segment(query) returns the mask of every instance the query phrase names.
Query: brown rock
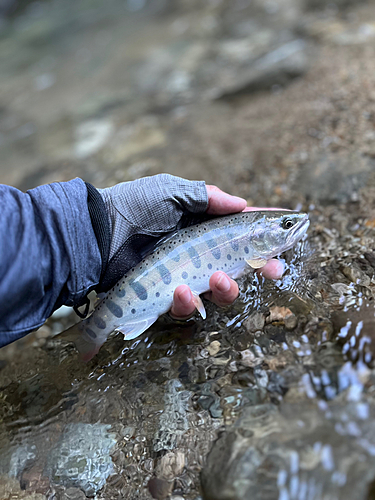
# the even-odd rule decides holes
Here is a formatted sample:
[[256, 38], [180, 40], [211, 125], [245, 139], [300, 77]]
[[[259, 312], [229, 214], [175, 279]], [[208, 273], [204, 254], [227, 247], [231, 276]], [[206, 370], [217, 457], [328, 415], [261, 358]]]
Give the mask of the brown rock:
[[163, 500], [170, 496], [174, 484], [169, 482], [164, 479], [158, 478], [152, 478], [148, 483], [148, 487], [152, 497], [158, 500]]
[[275, 307], [270, 308], [270, 313], [266, 320], [267, 323], [279, 322], [285, 325], [286, 329], [291, 330], [297, 326], [298, 320], [297, 318], [289, 308], [283, 307], [273, 306]]
[[263, 314], [257, 311], [255, 311], [245, 320], [243, 324], [246, 330], [253, 333], [255, 332], [263, 329], [265, 322], [265, 318]]

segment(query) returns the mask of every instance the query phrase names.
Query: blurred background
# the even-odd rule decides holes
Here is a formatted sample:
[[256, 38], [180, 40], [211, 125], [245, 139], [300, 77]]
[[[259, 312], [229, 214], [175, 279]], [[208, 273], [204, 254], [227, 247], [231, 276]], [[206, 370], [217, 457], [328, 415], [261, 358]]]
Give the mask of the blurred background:
[[375, 3], [370, 1], [276, 0], [113, 0], [104, 3], [98, 0], [0, 0], [0, 181], [26, 190], [42, 183], [65, 180], [79, 176], [99, 187], [165, 171], [192, 179], [203, 179], [248, 199], [250, 204], [297, 207], [306, 202], [345, 202], [356, 199], [358, 190], [366, 184], [374, 167], [375, 111], [374, 59], [375, 43]]

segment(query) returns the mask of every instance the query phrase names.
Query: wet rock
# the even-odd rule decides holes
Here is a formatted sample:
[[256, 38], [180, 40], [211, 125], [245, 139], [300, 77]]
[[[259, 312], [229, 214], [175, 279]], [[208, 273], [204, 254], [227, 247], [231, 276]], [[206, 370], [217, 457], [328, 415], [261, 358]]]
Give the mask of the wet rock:
[[33, 492], [21, 490], [19, 482], [15, 479], [8, 476], [0, 476], [0, 498], [3, 500], [45, 500], [45, 495]]
[[212, 341], [207, 348], [207, 350], [210, 356], [214, 356], [219, 352], [221, 345], [222, 344], [218, 341]]
[[148, 483], [148, 487], [152, 497], [158, 500], [163, 500], [170, 496], [174, 484], [169, 482], [164, 479], [158, 478], [152, 478]]
[[289, 308], [283, 307], [273, 306], [269, 311], [269, 315], [266, 319], [266, 323], [279, 322], [284, 324], [287, 330], [292, 330], [296, 327], [298, 323], [298, 319], [292, 312]]
[[273, 85], [284, 85], [292, 79], [300, 76], [307, 70], [308, 66], [307, 46], [306, 42], [301, 39], [297, 39], [286, 43], [269, 52], [256, 60], [245, 69], [241, 71], [238, 69], [235, 80], [227, 85], [222, 84], [215, 92], [215, 98], [228, 98], [247, 93], [270, 89]]
[[263, 329], [265, 322], [265, 318], [263, 314], [257, 311], [254, 311], [249, 317], [245, 319], [243, 323], [244, 327], [247, 331], [251, 333], [255, 333], [255, 332]]
[[33, 491], [37, 493], [43, 494], [47, 494], [50, 487], [50, 483], [49, 479], [45, 476], [43, 474], [42, 466], [36, 465], [23, 471], [20, 480], [21, 488], [29, 491]]
[[0, 474], [7, 474], [11, 477], [19, 478], [23, 471], [28, 467], [32, 465], [36, 458], [36, 446], [28, 443], [17, 447], [12, 447], [7, 451], [3, 449], [1, 450], [0, 463]]
[[107, 478], [113, 471], [113, 464], [110, 455], [111, 450], [116, 443], [113, 434], [109, 434], [110, 425], [77, 423], [67, 425], [62, 436], [57, 444], [51, 451], [48, 457], [45, 472], [53, 483], [70, 487], [77, 487], [83, 490], [89, 496], [93, 495], [104, 486]]
[[263, 357], [262, 353], [253, 354], [255, 353], [251, 349], [247, 349], [245, 350], [240, 352], [241, 358], [242, 359], [238, 362], [243, 366], [248, 367], [253, 367], [261, 363]]
[[[311, 498], [321, 498], [321, 492], [330, 497], [345, 500], [366, 500], [368, 490], [374, 479], [373, 466], [375, 460], [372, 453], [374, 421], [369, 416], [375, 409], [366, 405], [365, 413], [362, 412], [363, 402], [353, 403], [344, 407], [340, 404], [330, 405], [328, 413], [322, 412], [315, 404], [306, 401], [295, 404], [282, 404], [279, 411], [271, 405], [263, 405], [253, 408], [246, 408], [237, 422], [217, 440], [208, 456], [207, 465], [202, 474], [201, 479], [204, 500], [231, 500], [264, 499], [267, 491], [267, 498], [292, 498], [302, 491], [311, 491]], [[362, 460], [358, 460], [360, 456], [366, 457], [367, 466]]]
[[184, 468], [185, 464], [185, 456], [183, 452], [177, 450], [174, 452], [169, 452], [161, 458], [160, 462], [156, 468], [156, 472], [157, 476], [165, 479], [170, 481], [181, 474]]
[[354, 264], [350, 265], [350, 266], [346, 265], [342, 266], [341, 269], [342, 273], [353, 283], [355, 284], [359, 284], [363, 286], [369, 286], [371, 281], [370, 277], [365, 274], [365, 273]]
[[220, 397], [213, 391], [210, 383], [203, 383], [199, 392], [199, 397], [197, 401], [200, 407], [204, 409], [209, 411], [213, 419], [214, 418], [221, 418], [223, 411], [220, 405]]

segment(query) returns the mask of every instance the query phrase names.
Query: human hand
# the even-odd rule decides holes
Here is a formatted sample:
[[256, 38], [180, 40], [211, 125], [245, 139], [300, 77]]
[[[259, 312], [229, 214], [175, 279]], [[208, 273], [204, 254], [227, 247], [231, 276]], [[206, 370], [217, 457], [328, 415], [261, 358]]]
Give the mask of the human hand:
[[[208, 202], [207, 213], [213, 215], [224, 215], [244, 211], [260, 210], [260, 208], [246, 207], [246, 202], [244, 199], [227, 194], [215, 186], [207, 185]], [[213, 274], [210, 279], [210, 290], [204, 296], [219, 306], [223, 306], [231, 304], [237, 297], [239, 293], [238, 283], [227, 276], [224, 272], [218, 271]], [[171, 316], [177, 319], [185, 319], [191, 316], [194, 312], [196, 307], [193, 295], [190, 289], [187, 285], [180, 285], [175, 289], [174, 296], [173, 305], [170, 312]], [[272, 259], [262, 268], [256, 271], [268, 279], [277, 279], [281, 277], [284, 271], [284, 266], [278, 259]]]

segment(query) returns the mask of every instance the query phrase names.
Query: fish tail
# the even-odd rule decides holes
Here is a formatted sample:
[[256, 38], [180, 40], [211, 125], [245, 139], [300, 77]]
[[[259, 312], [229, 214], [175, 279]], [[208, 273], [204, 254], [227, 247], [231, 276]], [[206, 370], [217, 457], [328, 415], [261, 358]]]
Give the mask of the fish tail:
[[85, 331], [84, 329], [80, 328], [82, 325], [82, 323], [78, 323], [59, 334], [56, 338], [57, 338], [63, 341], [73, 343], [80, 354], [81, 359], [85, 362], [90, 361], [98, 352], [102, 344], [98, 344], [93, 341]]

